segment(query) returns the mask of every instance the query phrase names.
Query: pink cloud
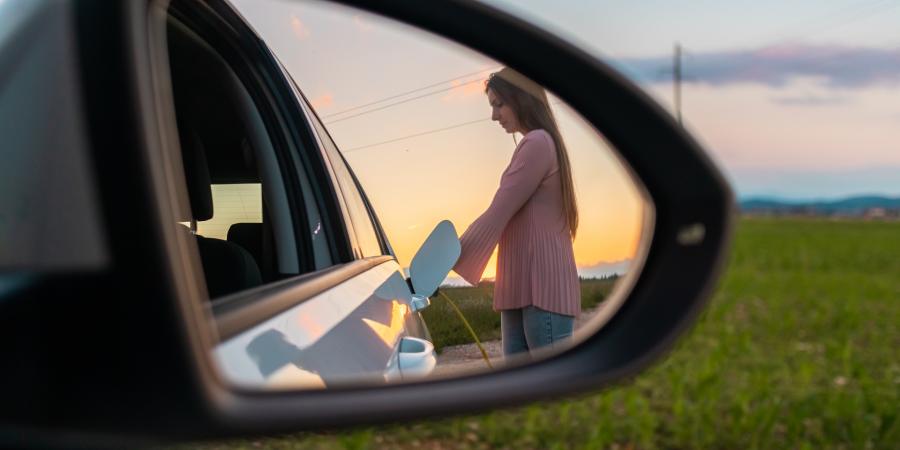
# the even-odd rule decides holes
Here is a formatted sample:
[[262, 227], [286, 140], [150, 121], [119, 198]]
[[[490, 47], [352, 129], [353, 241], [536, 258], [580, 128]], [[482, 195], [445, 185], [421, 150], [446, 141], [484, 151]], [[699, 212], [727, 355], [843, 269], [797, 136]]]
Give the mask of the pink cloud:
[[[697, 53], [686, 62], [685, 73], [687, 82], [704, 83], [715, 85], [752, 82], [778, 87], [784, 86], [797, 78], [818, 78], [829, 87], [850, 88], [860, 88], [878, 84], [895, 86], [900, 83], [900, 47], [885, 48], [877, 47], [853, 47], [837, 45], [814, 45], [792, 44], [755, 49]], [[616, 61], [640, 77], [653, 82], [670, 82], [671, 55], [663, 55], [649, 58], [626, 58]]]
[[465, 100], [476, 95], [484, 95], [484, 79], [477, 79], [472, 81], [462, 82], [458, 80], [451, 81], [451, 89], [440, 99], [445, 102], [452, 102], [458, 100]]

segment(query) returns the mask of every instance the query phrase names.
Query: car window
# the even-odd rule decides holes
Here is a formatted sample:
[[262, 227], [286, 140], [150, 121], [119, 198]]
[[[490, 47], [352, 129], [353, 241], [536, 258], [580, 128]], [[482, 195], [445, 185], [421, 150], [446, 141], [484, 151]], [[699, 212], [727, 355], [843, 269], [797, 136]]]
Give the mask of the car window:
[[[337, 226], [328, 221], [322, 212], [325, 208], [326, 197], [329, 192], [321, 186], [318, 190], [310, 180], [315, 179], [310, 170], [309, 163], [304, 163], [299, 154], [294, 153], [294, 160], [298, 170], [296, 171], [300, 184], [306, 209], [308, 227], [308, 235], [311, 239], [316, 269], [326, 268], [341, 260], [336, 244], [329, 228]], [[302, 94], [279, 63], [279, 71], [289, 82], [291, 91], [302, 107], [303, 103]], [[341, 209], [342, 205], [334, 205], [337, 209]], [[304, 114], [305, 118], [310, 114]]]
[[169, 43], [175, 108], [187, 194], [190, 212], [179, 216], [179, 220], [189, 225], [194, 236], [209, 295], [213, 299], [332, 265], [331, 248], [312, 190], [312, 186], [298, 160], [291, 156], [295, 148], [285, 142], [286, 129], [279, 118], [277, 106], [269, 103], [265, 85], [259, 82], [234, 54], [240, 51], [218, 41], [208, 41], [179, 19], [172, 18], [170, 22]]
[[357, 239], [358, 251], [362, 257], [376, 256], [384, 254], [376, 227], [373, 222], [368, 206], [350, 169], [328, 133], [317, 117], [311, 114], [311, 120], [330, 161], [344, 198], [351, 218]]
[[330, 238], [330, 232], [317, 205], [317, 199], [307, 173], [303, 170], [297, 171], [303, 198], [303, 202], [306, 208], [307, 222], [306, 220], [308, 236], [312, 244], [312, 251], [316, 269], [324, 269], [334, 264], [335, 258], [331, 255]]
[[227, 239], [229, 230], [237, 223], [262, 224], [262, 196], [260, 183], [243, 183], [239, 184], [211, 184], [213, 208], [215, 215], [211, 219], [197, 224], [197, 234], [212, 238]]

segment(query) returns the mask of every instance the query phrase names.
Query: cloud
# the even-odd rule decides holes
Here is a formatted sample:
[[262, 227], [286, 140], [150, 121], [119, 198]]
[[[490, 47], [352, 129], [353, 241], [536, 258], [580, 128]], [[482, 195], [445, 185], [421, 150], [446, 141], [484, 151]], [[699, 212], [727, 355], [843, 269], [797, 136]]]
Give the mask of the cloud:
[[770, 100], [774, 103], [785, 106], [835, 106], [847, 104], [851, 102], [849, 98], [842, 96], [830, 96], [808, 95], [804, 95], [802, 96], [796, 96], [774, 97]]
[[[878, 84], [900, 84], [900, 48], [885, 49], [881, 48], [849, 47], [833, 45], [781, 45], [754, 50], [714, 52], [694, 54], [690, 53], [683, 61], [683, 78], [686, 83], [705, 83], [715, 85], [734, 83], [758, 83], [779, 88], [797, 77], [820, 79], [827, 87], [855, 88]], [[672, 82], [672, 55], [657, 57], [641, 58], [626, 58], [615, 61], [626, 71], [645, 81], [652, 82]]]
[[311, 32], [308, 26], [295, 14], [291, 14], [291, 19], [290, 21], [292, 30], [295, 36], [300, 40], [304, 40], [310, 36]]
[[310, 100], [310, 102], [314, 109], [318, 111], [324, 108], [327, 108], [333, 105], [334, 101], [333, 95], [330, 93], [326, 93]]
[[447, 93], [447, 94], [441, 97], [441, 100], [445, 102], [452, 102], [456, 100], [463, 100], [476, 95], [484, 96], [484, 85], [485, 79], [479, 79], [463, 82], [454, 79], [451, 83], [451, 88]]

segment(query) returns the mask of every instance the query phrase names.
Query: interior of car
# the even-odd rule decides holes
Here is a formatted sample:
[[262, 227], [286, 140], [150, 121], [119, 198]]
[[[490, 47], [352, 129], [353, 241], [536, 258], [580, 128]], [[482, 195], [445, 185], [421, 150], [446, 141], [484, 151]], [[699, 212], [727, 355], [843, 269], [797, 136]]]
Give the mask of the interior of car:
[[[295, 248], [284, 186], [272, 143], [260, 113], [245, 86], [219, 52], [176, 18], [170, 16], [168, 23], [168, 41], [172, 82], [185, 179], [190, 206], [190, 217], [181, 217], [184, 231], [194, 233], [210, 298], [216, 298], [261, 285], [297, 271], [296, 253], [277, 250]], [[236, 185], [241, 184], [261, 184], [262, 222], [236, 222], [227, 227], [227, 238], [204, 236], [198, 232], [198, 224], [221, 216], [211, 188], [215, 185]]]

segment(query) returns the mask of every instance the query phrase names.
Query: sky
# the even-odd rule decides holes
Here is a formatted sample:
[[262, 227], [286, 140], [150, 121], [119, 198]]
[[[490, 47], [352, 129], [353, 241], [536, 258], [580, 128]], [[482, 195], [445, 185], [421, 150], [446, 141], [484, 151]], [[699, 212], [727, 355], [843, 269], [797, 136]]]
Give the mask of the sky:
[[[672, 110], [672, 61], [675, 42], [683, 47], [682, 113], [685, 127], [701, 142], [731, 182], [739, 197], [778, 196], [794, 199], [842, 197], [859, 194], [900, 195], [900, 32], [900, 2], [883, 0], [845, 1], [589, 1], [489, 0], [492, 4], [561, 35], [622, 71], [668, 110]], [[358, 11], [322, 2], [274, 0], [232, 0], [277, 55], [309, 99], [362, 182], [403, 265], [439, 220], [449, 217], [461, 232], [487, 207], [516, 143], [492, 121], [480, 79], [501, 65], [480, 54], [424, 32]], [[572, 159], [582, 224], [575, 246], [577, 262], [584, 273], [600, 267], [622, 267], [637, 251], [647, 201], [603, 137], [558, 100], [551, 101]]]
[[493, 0], [487, 2], [552, 31], [587, 50], [627, 74], [671, 112], [673, 48], [677, 41], [683, 48], [682, 112], [686, 126], [720, 165], [740, 197], [778, 196], [796, 199], [835, 198], [861, 194], [900, 195], [900, 31], [900, 2], [891, 0], [835, 1], [826, 0], [696, 1], [585, 1]]
[[[320, 3], [274, 2], [237, 2], [242, 13], [268, 43], [307, 96], [361, 182], [402, 265], [406, 266], [438, 221], [450, 219], [460, 235], [488, 207], [520, 136], [513, 137], [489, 119], [491, 114], [482, 79], [502, 65], [471, 50], [417, 30], [356, 11]], [[580, 214], [580, 230], [574, 244], [576, 262], [587, 277], [623, 272], [639, 247], [646, 204], [638, 187], [603, 137], [558, 99], [550, 98], [572, 163]], [[357, 107], [410, 91], [414, 92], [362, 108]], [[495, 264], [491, 260], [483, 276], [494, 277]]]

